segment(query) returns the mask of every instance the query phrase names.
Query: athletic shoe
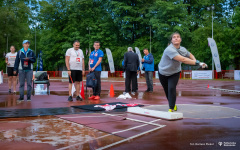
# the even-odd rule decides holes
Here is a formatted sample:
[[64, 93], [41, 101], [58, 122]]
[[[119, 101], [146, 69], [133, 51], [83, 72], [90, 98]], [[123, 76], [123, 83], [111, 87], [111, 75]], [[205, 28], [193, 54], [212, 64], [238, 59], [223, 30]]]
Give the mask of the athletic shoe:
[[129, 93], [125, 93], [127, 94], [124, 94], [125, 98], [130, 98], [131, 99], [132, 98]]
[[94, 100], [100, 100], [100, 96], [96, 95], [98, 96], [95, 96]]
[[11, 89], [9, 89], [9, 93], [11, 93]]
[[153, 91], [151, 90], [147, 91], [150, 93], [153, 93]]
[[13, 94], [16, 94], [16, 91], [14, 91]]
[[92, 95], [94, 96], [92, 96], [87, 99], [95, 99], [96, 96]]
[[69, 96], [68, 99], [69, 103], [71, 101], [73, 101], [72, 96]]
[[177, 105], [176, 106], [175, 104], [174, 111], [177, 111]]
[[31, 101], [31, 98], [29, 97], [28, 96], [27, 101]]
[[144, 92], [149, 92], [151, 90], [148, 89]]
[[171, 109], [169, 109], [168, 112], [173, 112], [173, 110]]
[[135, 95], [135, 92], [131, 92], [132, 95]]
[[20, 101], [18, 102], [23, 101], [25, 101], [23, 100], [25, 99], [20, 97], [17, 101]]
[[76, 99], [78, 101], [82, 101], [82, 98], [79, 96], [77, 96]]

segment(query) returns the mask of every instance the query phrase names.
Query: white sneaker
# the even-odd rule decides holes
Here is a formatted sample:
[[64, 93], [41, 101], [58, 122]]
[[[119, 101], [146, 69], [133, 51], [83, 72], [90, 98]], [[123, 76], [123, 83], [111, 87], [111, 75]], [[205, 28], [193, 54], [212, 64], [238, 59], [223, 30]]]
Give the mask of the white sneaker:
[[123, 94], [122, 94], [118, 96], [117, 99], [126, 99], [125, 95]]
[[126, 93], [125, 96], [126, 98], [130, 98], [131, 99], [132, 98], [129, 93]]

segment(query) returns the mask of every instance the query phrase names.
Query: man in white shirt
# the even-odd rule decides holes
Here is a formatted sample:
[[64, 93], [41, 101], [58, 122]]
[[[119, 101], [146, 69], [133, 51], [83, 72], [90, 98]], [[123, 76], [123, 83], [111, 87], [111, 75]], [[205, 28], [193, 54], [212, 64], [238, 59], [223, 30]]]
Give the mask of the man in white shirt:
[[76, 41], [73, 42], [73, 48], [69, 48], [66, 53], [65, 60], [66, 66], [68, 70], [69, 80], [69, 94], [68, 101], [73, 101], [72, 94], [72, 84], [76, 83], [75, 84], [76, 90], [76, 96], [77, 94], [76, 100], [82, 100], [82, 99], [79, 94], [80, 90], [80, 83], [82, 80], [82, 76], [86, 75], [85, 74], [85, 67], [83, 51], [80, 48], [80, 42], [76, 40]]

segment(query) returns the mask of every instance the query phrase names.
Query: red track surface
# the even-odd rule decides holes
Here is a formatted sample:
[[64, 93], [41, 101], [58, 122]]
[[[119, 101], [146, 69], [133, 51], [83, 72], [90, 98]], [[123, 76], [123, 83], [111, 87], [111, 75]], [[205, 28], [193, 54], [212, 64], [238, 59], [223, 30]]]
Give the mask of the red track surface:
[[[160, 120], [155, 123], [166, 126], [158, 130], [146, 134], [127, 142], [124, 142], [110, 148], [111, 149], [185, 149], [219, 149], [223, 148], [230, 149], [240, 149], [240, 116], [234, 116], [232, 117], [219, 119], [206, 119], [184, 118], [183, 120], [173, 121]], [[78, 101], [69, 102], [67, 101], [68, 89], [68, 82], [52, 82], [50, 87], [51, 95], [40, 95], [32, 96], [32, 101], [18, 104], [16, 101], [19, 95], [11, 95], [7, 94], [8, 88], [6, 83], [0, 85], [0, 110], [23, 109], [50, 108], [67, 107], [75, 105], [95, 104], [113, 102], [139, 103], [146, 106], [153, 105], [166, 105], [168, 104], [162, 87], [157, 79], [154, 80], [154, 93], [143, 93], [146, 89], [145, 81], [143, 78], [139, 79], [139, 91], [132, 99], [120, 100], [115, 98], [124, 91], [124, 82], [122, 78], [111, 78], [109, 79], [102, 79], [102, 92], [101, 99], [97, 101], [90, 100]], [[180, 80], [177, 89], [177, 104], [191, 104], [209, 106], [220, 106], [240, 110], [240, 93], [223, 91], [207, 88], [208, 86], [223, 89], [236, 90], [240, 91], [240, 81], [202, 80]], [[101, 123], [91, 123], [87, 126], [110, 133], [116, 131], [125, 129], [140, 125], [140, 123], [130, 121], [118, 124], [119, 120], [114, 121], [107, 119]], [[23, 148], [21, 141], [17, 142], [2, 137], [1, 135], [2, 131], [0, 131], [0, 146], [6, 146], [6, 142], [11, 145], [15, 144], [18, 149]], [[131, 137], [135, 134], [140, 133], [155, 127], [148, 125], [148, 127], [140, 129], [136, 129], [127, 134], [115, 135], [125, 138]], [[97, 139], [95, 142], [88, 142], [89, 145], [94, 144], [95, 149], [115, 142], [108, 138], [101, 139], [102, 144], [99, 144]], [[152, 118], [124, 113], [121, 113], [122, 116], [149, 122]], [[13, 119], [1, 119], [0, 126], [3, 128], [11, 124]], [[227, 147], [226, 145], [219, 146], [218, 142], [235, 142], [236, 146]], [[111, 98], [109, 95], [109, 90], [112, 83], [115, 91], [115, 97]], [[16, 124], [15, 129], [24, 128], [23, 124]], [[86, 143], [81, 145], [83, 145], [83, 149], [91, 149], [91, 146], [86, 146]], [[91, 90], [85, 92], [85, 97], [90, 96]], [[47, 145], [43, 145], [42, 149], [50, 149], [55, 147], [43, 148]], [[56, 146], [55, 148], [65, 147], [66, 145]], [[31, 143], [29, 143], [29, 148], [31, 147]], [[17, 121], [21, 121], [20, 117]], [[70, 143], [68, 145], [75, 145]], [[7, 131], [6, 127], [4, 130]]]

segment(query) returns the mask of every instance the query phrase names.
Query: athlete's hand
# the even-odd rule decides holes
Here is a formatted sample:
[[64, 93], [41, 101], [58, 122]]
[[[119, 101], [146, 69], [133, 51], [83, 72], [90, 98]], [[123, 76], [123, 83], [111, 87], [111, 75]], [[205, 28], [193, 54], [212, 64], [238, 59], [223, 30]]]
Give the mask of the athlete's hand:
[[208, 68], [207, 64], [203, 62], [199, 62], [201, 63], [199, 65], [203, 68]]
[[94, 71], [95, 69], [95, 67], [89, 69], [92, 69], [89, 71]]
[[71, 76], [71, 71], [68, 71], [68, 75]]
[[85, 71], [82, 71], [82, 76], [86, 75], [85, 74]]

